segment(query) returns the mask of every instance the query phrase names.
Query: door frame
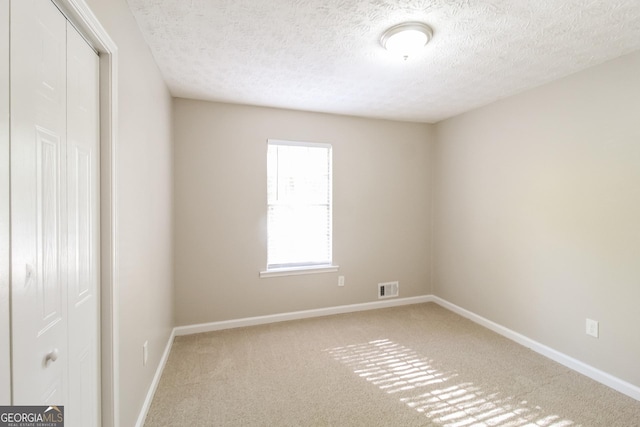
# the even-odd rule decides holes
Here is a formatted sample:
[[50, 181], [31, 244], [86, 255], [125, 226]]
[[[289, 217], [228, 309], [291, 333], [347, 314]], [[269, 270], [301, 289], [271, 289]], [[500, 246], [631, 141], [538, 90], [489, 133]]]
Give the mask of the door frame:
[[102, 426], [119, 427], [119, 315], [117, 221], [117, 167], [116, 160], [118, 120], [118, 47], [90, 9], [84, 0], [51, 0], [99, 54], [100, 62], [100, 230], [100, 334], [99, 341], [101, 358], [100, 369], [100, 409]]

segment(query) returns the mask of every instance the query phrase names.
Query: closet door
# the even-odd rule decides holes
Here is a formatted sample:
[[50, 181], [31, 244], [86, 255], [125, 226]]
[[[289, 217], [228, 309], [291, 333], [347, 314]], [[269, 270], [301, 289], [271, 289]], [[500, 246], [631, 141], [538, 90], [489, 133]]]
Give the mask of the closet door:
[[50, 1], [34, 0], [11, 1], [11, 141], [12, 317], [13, 405], [63, 404], [67, 402], [68, 373], [67, 334], [67, 288], [66, 189], [65, 185], [66, 167], [66, 20]]
[[11, 6], [11, 206], [13, 405], [65, 405], [65, 425], [82, 427], [99, 425], [99, 215], [99, 137], [98, 56], [49, 0], [13, 0]]

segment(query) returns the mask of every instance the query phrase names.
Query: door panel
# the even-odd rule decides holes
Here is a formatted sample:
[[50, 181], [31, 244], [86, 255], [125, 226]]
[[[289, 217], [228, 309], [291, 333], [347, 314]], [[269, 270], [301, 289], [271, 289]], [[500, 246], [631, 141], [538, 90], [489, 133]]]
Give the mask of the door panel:
[[67, 97], [68, 118], [67, 129], [68, 273], [69, 365], [69, 405], [74, 409], [67, 414], [70, 425], [87, 426], [98, 425], [98, 407], [99, 397], [96, 386], [99, 382], [98, 325], [99, 241], [99, 87], [99, 58], [72, 26], [68, 23], [67, 36]]
[[64, 319], [62, 295], [64, 291], [64, 267], [61, 262], [62, 237], [60, 231], [61, 192], [60, 185], [61, 153], [63, 149], [59, 136], [36, 126], [36, 190], [36, 232], [37, 250], [36, 277], [38, 299], [35, 303], [40, 314], [38, 337]]
[[62, 185], [66, 172], [66, 21], [51, 2], [38, 0], [23, 0], [11, 2], [11, 201], [12, 255], [13, 405], [64, 404], [67, 400], [67, 379], [66, 258], [66, 188]]

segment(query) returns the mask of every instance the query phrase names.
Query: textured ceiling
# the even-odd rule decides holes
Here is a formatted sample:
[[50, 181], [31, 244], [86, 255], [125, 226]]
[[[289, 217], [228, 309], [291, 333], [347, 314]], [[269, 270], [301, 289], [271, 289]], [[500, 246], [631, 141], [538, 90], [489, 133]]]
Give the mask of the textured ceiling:
[[[435, 122], [631, 52], [640, 49], [640, 0], [188, 0], [127, 0], [172, 94], [178, 97], [412, 121]], [[384, 29], [404, 21], [423, 21], [433, 28], [434, 36], [421, 55], [405, 61], [390, 54], [380, 46], [379, 39]]]

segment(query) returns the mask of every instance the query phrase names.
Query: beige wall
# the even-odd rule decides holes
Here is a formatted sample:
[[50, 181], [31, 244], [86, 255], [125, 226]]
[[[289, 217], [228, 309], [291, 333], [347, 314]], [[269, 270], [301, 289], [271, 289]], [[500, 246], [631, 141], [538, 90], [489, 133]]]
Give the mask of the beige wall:
[[[118, 78], [118, 109], [119, 123], [115, 162], [117, 171], [117, 240], [116, 244], [118, 268], [116, 282], [119, 292], [119, 366], [120, 426], [134, 426], [168, 340], [173, 324], [172, 245], [172, 141], [171, 98], [149, 50], [142, 37], [125, 0], [86, 0], [94, 13], [118, 46], [119, 59]], [[142, 345], [149, 340], [149, 359], [146, 366], [142, 366]]]
[[[436, 295], [640, 387], [640, 336], [638, 332], [640, 321], [640, 122], [640, 53], [635, 53], [497, 103], [440, 123], [436, 126], [435, 229], [436, 244], [434, 289]], [[600, 339], [585, 336], [585, 321], [587, 317], [600, 321]]]
[[9, 5], [8, 0], [0, 0], [0, 405], [10, 405], [10, 358], [9, 303], [9, 270], [10, 266], [9, 253], [9, 167], [10, 160], [9, 149], [9, 19]]
[[[376, 120], [177, 99], [174, 103], [175, 231], [175, 292], [177, 326], [365, 302], [377, 301], [377, 282], [400, 280], [401, 298], [430, 294], [430, 187], [432, 134], [430, 125]], [[334, 262], [340, 266], [340, 272], [259, 279], [259, 273], [266, 265], [266, 142], [269, 138], [333, 143], [334, 189]], [[346, 287], [337, 287], [337, 275], [345, 275]]]

